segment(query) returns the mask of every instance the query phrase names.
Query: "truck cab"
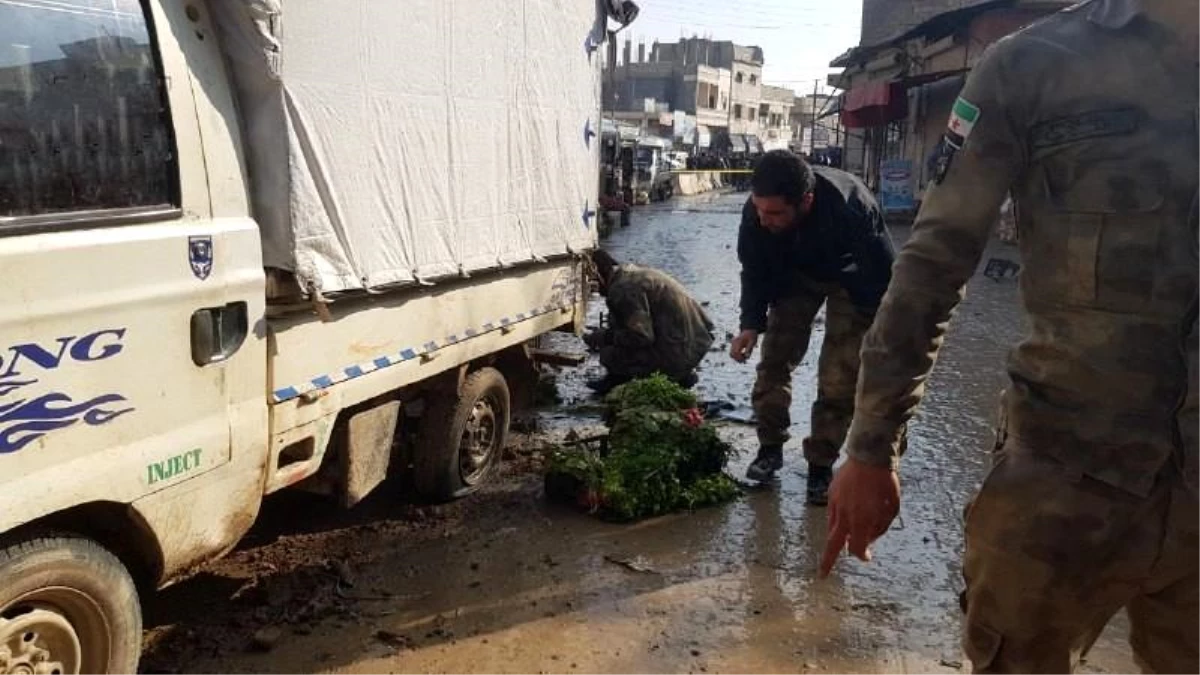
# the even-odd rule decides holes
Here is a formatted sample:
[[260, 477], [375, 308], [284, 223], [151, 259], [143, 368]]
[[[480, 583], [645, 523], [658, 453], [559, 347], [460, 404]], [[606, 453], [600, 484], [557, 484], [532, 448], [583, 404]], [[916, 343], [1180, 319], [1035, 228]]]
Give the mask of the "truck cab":
[[[396, 469], [395, 440], [401, 425], [417, 422], [421, 433], [409, 466], [424, 497], [437, 500], [464, 497], [485, 481], [498, 458], [516, 395], [532, 388], [533, 340], [552, 330], [578, 331], [586, 313], [587, 284], [582, 259], [595, 240], [598, 148], [586, 131], [599, 128], [599, 60], [592, 55], [607, 36], [604, 3], [532, 0], [531, 18], [574, 70], [576, 86], [561, 115], [580, 127], [569, 145], [552, 124], [528, 131], [531, 149], [515, 159], [453, 154], [455, 140], [422, 134], [420, 142], [448, 142], [452, 182], [470, 175], [485, 194], [510, 189], [510, 175], [495, 168], [527, 162], [551, 181], [556, 171], [569, 181], [549, 205], [519, 199], [481, 223], [494, 241], [532, 241], [527, 253], [466, 263], [447, 234], [450, 273], [391, 277], [375, 285], [357, 237], [404, 224], [405, 209], [388, 207], [396, 193], [437, 191], [436, 183], [384, 157], [383, 180], [366, 192], [349, 194], [363, 182], [334, 170], [336, 151], [310, 139], [327, 132], [338, 147], [338, 125], [313, 120], [304, 98], [310, 75], [281, 69], [284, 86], [268, 96], [248, 86], [232, 55], [250, 38], [266, 62], [290, 49], [301, 64], [306, 46], [282, 40], [278, 1], [0, 0], [0, 513], [0, 672], [133, 672], [140, 654], [139, 589], [163, 587], [233, 547], [255, 520], [264, 495], [292, 486], [326, 493], [351, 506]], [[331, 243], [311, 246], [344, 246], [345, 270], [275, 263], [281, 240], [294, 251], [310, 244], [298, 228], [266, 236], [273, 218], [285, 210], [292, 221], [321, 213], [337, 227]], [[290, 115], [278, 175], [262, 163], [274, 112]], [[496, 3], [480, 2], [478, 13], [435, 8], [440, 21], [492, 21]], [[292, 30], [321, 22], [314, 5], [295, 9]], [[344, 217], [363, 204], [380, 207], [378, 219]], [[298, 187], [295, 167], [304, 162], [317, 184]], [[328, 50], [353, 49], [359, 36], [347, 35]], [[375, 148], [405, 142], [384, 129]], [[474, 48], [508, 49], [501, 35]], [[561, 88], [562, 78], [541, 77], [534, 85]], [[507, 100], [506, 87], [497, 87], [495, 105]], [[463, 231], [457, 211], [445, 223]], [[552, 148], [567, 159], [547, 165]]]

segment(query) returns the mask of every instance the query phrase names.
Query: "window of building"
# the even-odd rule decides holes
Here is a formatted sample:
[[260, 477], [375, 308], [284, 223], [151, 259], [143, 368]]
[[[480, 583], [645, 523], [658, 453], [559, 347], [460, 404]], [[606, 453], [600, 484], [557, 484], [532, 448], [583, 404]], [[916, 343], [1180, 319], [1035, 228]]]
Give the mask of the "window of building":
[[733, 114], [735, 119], [742, 119], [742, 104], [734, 104], [733, 109]]
[[168, 108], [155, 47], [139, 0], [76, 0], [0, 2], [0, 90], [0, 233], [5, 226], [3, 218], [74, 212], [178, 205], [178, 176]]
[[756, 109], [752, 107], [748, 109], [748, 117], [750, 121], [754, 121], [756, 118]]
[[760, 118], [768, 118], [770, 112], [770, 108], [768, 104], [762, 104], [759, 110], [759, 114]]
[[739, 71], [740, 72], [736, 72], [735, 79], [736, 83], [742, 83], [743, 81], [743, 73]]
[[750, 74], [749, 79], [750, 84], [753, 85], [757, 83], [757, 78], [755, 74]]

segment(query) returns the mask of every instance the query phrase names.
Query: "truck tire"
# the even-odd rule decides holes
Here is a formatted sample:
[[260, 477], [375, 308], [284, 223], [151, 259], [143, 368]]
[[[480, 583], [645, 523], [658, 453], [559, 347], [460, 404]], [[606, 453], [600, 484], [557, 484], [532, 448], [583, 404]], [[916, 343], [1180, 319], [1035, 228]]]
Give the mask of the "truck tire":
[[430, 394], [422, 420], [413, 461], [415, 487], [424, 498], [439, 502], [450, 501], [470, 494], [483, 485], [499, 463], [510, 425], [510, 393], [505, 379], [498, 369], [486, 367], [470, 373], [465, 379], [458, 394]]
[[115, 556], [91, 540], [69, 536], [28, 539], [0, 550], [0, 672], [61, 673], [135, 673], [140, 656], [142, 619], [136, 587], [127, 570]]

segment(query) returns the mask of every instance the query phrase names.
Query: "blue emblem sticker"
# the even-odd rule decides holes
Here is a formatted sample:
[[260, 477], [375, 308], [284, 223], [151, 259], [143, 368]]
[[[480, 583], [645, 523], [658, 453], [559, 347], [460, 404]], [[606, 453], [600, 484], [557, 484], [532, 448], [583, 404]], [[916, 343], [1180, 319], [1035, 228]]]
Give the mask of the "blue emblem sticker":
[[205, 280], [210, 276], [213, 265], [213, 242], [210, 235], [188, 236], [188, 253], [189, 263], [194, 275], [201, 280]]

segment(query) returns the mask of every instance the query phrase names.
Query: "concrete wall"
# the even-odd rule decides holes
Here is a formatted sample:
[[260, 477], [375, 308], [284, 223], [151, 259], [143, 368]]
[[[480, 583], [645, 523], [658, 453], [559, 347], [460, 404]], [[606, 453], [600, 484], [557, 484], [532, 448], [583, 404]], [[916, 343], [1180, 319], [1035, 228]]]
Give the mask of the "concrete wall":
[[694, 37], [692, 38], [681, 38], [677, 43], [654, 43], [651, 48], [649, 57], [651, 61], [664, 62], [671, 62], [682, 65], [693, 65], [697, 64], [718, 67], [727, 68], [736, 60], [763, 64], [763, 52], [761, 48], [736, 45], [729, 41], [717, 41]]
[[644, 100], [648, 98], [671, 104], [672, 109], [676, 109], [676, 97], [677, 89], [675, 79], [670, 76], [659, 78], [632, 77], [618, 87], [619, 96], [618, 101], [619, 110], [642, 110], [644, 106]]
[[795, 92], [790, 88], [766, 85], [762, 87], [761, 97], [763, 101], [785, 105], [790, 109], [795, 98]]
[[704, 172], [682, 173], [672, 174], [672, 187], [675, 195], [687, 196], [699, 194], [717, 189], [724, 186], [724, 180], [719, 172]]

